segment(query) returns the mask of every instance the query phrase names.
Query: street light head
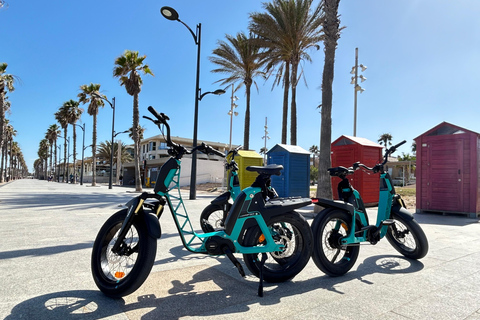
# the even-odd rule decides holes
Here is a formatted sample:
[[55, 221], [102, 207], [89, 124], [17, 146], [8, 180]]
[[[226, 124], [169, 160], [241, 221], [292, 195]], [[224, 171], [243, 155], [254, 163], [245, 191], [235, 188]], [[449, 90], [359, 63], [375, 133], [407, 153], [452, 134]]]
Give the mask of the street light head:
[[351, 71], [350, 74], [355, 74], [355, 70], [356, 70], [355, 66], [353, 66]]
[[217, 95], [221, 95], [226, 93], [226, 91], [222, 89], [218, 89], [214, 91], [213, 94]]
[[364, 89], [359, 85], [357, 85], [355, 89], [356, 91], [360, 91], [360, 93], [362, 93], [366, 90]]
[[361, 82], [363, 82], [368, 79], [362, 75], [359, 76], [359, 77], [361, 80]]
[[169, 20], [174, 21], [175, 21], [179, 20], [179, 16], [176, 10], [170, 7], [166, 6], [165, 6], [160, 9], [162, 16]]
[[355, 77], [352, 77], [351, 80], [350, 84], [355, 84]]
[[362, 70], [362, 72], [366, 70], [368, 68], [362, 64], [359, 65]]

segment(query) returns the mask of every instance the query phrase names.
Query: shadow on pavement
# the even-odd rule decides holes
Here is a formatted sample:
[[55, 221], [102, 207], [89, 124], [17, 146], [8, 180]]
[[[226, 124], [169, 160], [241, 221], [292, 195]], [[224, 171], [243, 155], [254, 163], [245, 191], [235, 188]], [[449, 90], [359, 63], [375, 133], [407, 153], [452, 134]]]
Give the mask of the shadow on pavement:
[[319, 276], [312, 279], [274, 284], [265, 283], [265, 296], [261, 298], [257, 296], [258, 279], [248, 275], [246, 280], [230, 276], [220, 271], [216, 267], [196, 266], [173, 270], [155, 272], [151, 274], [143, 286], [134, 293], [121, 299], [112, 299], [105, 296], [100, 291], [82, 290], [65, 291], [43, 295], [24, 301], [13, 308], [6, 320], [27, 319], [97, 319], [125, 313], [129, 319], [176, 319], [186, 316], [204, 316], [240, 313], [250, 310], [250, 304], [273, 305], [279, 304], [282, 298], [320, 289], [328, 290], [330, 295], [322, 295], [324, 300], [332, 294], [344, 294], [336, 286], [351, 281], [359, 281], [360, 284], [369, 286], [375, 284], [362, 278], [368, 275], [378, 273], [397, 274], [418, 272], [423, 269], [423, 263], [392, 255], [379, 255], [370, 257], [361, 262], [357, 269], [340, 277], [327, 277], [319, 271]]
[[47, 247], [38, 248], [30, 249], [16, 250], [10, 251], [0, 252], [0, 260], [7, 259], [22, 257], [27, 256], [40, 256], [57, 254], [70, 251], [86, 249], [89, 249], [93, 247], [93, 242], [87, 242], [85, 243], [81, 243], [70, 245], [62, 245]]

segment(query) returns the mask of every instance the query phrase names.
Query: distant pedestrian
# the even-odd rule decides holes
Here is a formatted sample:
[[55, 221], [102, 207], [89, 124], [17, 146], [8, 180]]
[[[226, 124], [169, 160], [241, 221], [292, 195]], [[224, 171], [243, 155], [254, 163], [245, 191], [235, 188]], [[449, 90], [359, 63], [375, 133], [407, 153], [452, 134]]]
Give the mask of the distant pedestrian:
[[120, 185], [123, 185], [123, 175], [120, 175], [119, 180]]

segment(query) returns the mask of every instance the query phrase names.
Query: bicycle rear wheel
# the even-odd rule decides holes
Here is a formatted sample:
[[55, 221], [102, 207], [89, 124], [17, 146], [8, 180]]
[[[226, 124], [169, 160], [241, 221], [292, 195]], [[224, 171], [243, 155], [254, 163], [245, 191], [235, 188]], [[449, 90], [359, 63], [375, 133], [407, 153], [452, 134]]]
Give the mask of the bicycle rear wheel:
[[[282, 282], [289, 280], [296, 276], [307, 264], [312, 252], [313, 237], [310, 227], [304, 218], [296, 212], [292, 212], [275, 217], [266, 222], [269, 229], [275, 242], [285, 245], [282, 251], [266, 253], [268, 257], [264, 265], [263, 274], [264, 280], [271, 283]], [[259, 227], [255, 226], [248, 229], [245, 234], [243, 246], [260, 246], [265, 244], [265, 238]], [[259, 277], [260, 273], [260, 262], [263, 254], [244, 254], [243, 256], [246, 266], [255, 276]]]

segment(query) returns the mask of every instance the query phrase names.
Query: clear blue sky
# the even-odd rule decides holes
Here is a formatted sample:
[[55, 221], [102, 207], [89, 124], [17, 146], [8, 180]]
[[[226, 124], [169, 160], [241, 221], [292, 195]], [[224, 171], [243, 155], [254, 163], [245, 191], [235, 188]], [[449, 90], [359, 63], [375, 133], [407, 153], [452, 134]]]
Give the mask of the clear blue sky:
[[[114, 61], [126, 49], [138, 51], [147, 57], [145, 61], [153, 71], [156, 77], [145, 77], [139, 100], [141, 115], [147, 115], [147, 107], [151, 105], [171, 118], [172, 135], [192, 138], [196, 58], [196, 48], [192, 36], [182, 24], [164, 19], [159, 12], [160, 7], [167, 5], [177, 9], [181, 19], [194, 30], [197, 23], [202, 23], [201, 64], [201, 92], [216, 90], [220, 76], [210, 72], [214, 67], [208, 59], [216, 45], [225, 35], [247, 30], [249, 12], [263, 11], [261, 2], [256, 0], [234, 1], [209, 0], [205, 1], [124, 1], [73, 1], [57, 0], [37, 1], [7, 0], [9, 7], [0, 11], [2, 38], [0, 46], [0, 62], [8, 63], [8, 72], [21, 78], [14, 92], [10, 93], [11, 114], [7, 115], [17, 132], [16, 140], [20, 145], [30, 171], [37, 156], [38, 146], [48, 127], [55, 122], [54, 114], [65, 101], [76, 98], [81, 84], [100, 83], [103, 92], [110, 99], [117, 98], [116, 132], [127, 130], [131, 126], [133, 100], [112, 76]], [[341, 25], [345, 26], [338, 44], [333, 91], [332, 141], [340, 136], [353, 134], [353, 87], [350, 83], [350, 70], [354, 64], [355, 48], [359, 47], [359, 62], [369, 67], [363, 74], [368, 80], [361, 85], [367, 90], [358, 96], [357, 136], [376, 141], [382, 133], [391, 133], [394, 143], [405, 139], [409, 142], [399, 152], [411, 153], [410, 146], [415, 138], [444, 120], [479, 133], [480, 129], [480, 96], [478, 86], [480, 47], [480, 2], [476, 0], [415, 0], [393, 1], [364, 0], [360, 1], [342, 0], [339, 9]], [[313, 145], [320, 145], [320, 115], [317, 107], [321, 102], [321, 77], [325, 58], [322, 50], [309, 52], [314, 63], [305, 62], [303, 66], [308, 86], [300, 82], [297, 95], [298, 119], [298, 145], [307, 150]], [[283, 92], [281, 88], [272, 89], [272, 81], [257, 80], [259, 92], [253, 91], [251, 99], [251, 149], [258, 151], [263, 145], [264, 123], [267, 116], [269, 136], [267, 147], [272, 147], [281, 140], [281, 116]], [[230, 93], [222, 96], [207, 95], [200, 103], [198, 139], [228, 143], [230, 118], [227, 113], [230, 108]], [[239, 116], [233, 120], [233, 144], [242, 144], [245, 103], [244, 91], [236, 92]], [[98, 115], [98, 142], [111, 139], [112, 109], [107, 105]], [[86, 145], [92, 142], [92, 117], [85, 112], [78, 124], [86, 123]], [[145, 136], [158, 135], [156, 128], [142, 119], [141, 124], [147, 128]], [[117, 137], [130, 144], [128, 136], [124, 134]], [[81, 147], [81, 129], [77, 142]], [[92, 153], [87, 148], [86, 157]]]

